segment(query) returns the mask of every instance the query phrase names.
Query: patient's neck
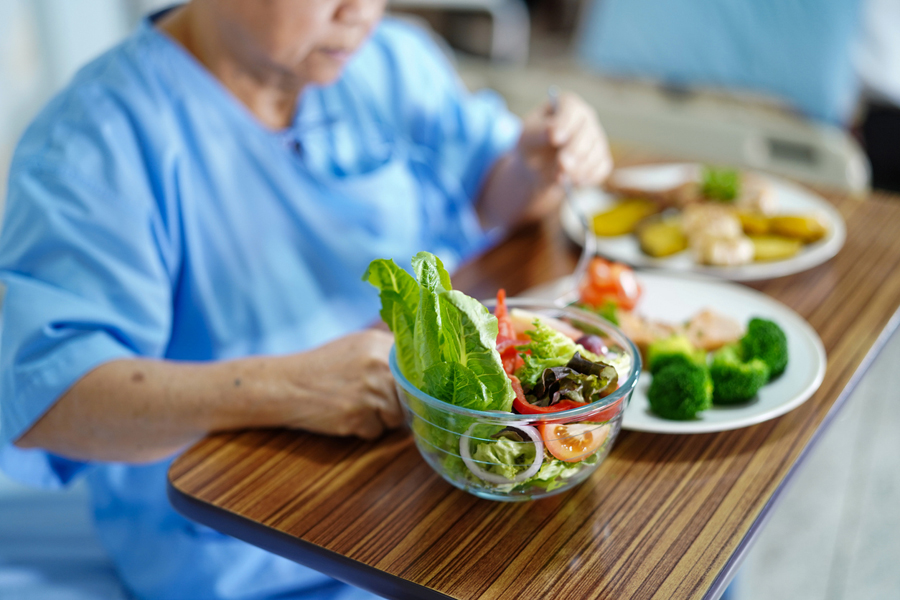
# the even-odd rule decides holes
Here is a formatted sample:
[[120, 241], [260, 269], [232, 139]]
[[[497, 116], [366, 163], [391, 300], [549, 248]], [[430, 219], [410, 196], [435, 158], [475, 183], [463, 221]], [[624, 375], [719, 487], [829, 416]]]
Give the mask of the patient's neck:
[[188, 51], [215, 77], [266, 127], [273, 130], [285, 129], [292, 123], [299, 95], [305, 83], [297, 79], [295, 75], [277, 67], [252, 48], [228, 40], [222, 31], [214, 26], [214, 20], [198, 12], [197, 5], [189, 3], [163, 16], [155, 25]]

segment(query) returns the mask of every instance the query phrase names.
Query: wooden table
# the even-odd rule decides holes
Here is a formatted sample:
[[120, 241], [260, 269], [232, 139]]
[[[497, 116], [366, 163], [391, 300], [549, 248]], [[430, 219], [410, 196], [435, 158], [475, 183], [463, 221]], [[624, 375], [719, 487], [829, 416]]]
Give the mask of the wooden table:
[[[616, 598], [717, 598], [727, 585], [795, 470], [856, 385], [900, 320], [900, 199], [877, 195], [861, 201], [830, 195], [847, 223], [847, 241], [839, 256], [808, 272], [752, 285], [799, 312], [820, 334], [829, 358], [824, 383], [809, 401], [783, 417], [743, 429], [703, 435], [663, 435], [623, 432], [610, 455], [593, 476], [574, 490], [542, 501], [513, 504], [481, 500], [448, 485], [424, 463], [406, 432], [396, 432], [374, 444], [279, 430], [235, 432], [211, 436], [184, 453], [171, 467], [169, 496], [175, 508], [188, 517], [360, 587], [390, 598]], [[454, 277], [455, 286], [476, 297], [491, 297], [502, 285], [511, 295], [572, 272], [578, 255], [554, 221], [521, 232], [461, 270]]]

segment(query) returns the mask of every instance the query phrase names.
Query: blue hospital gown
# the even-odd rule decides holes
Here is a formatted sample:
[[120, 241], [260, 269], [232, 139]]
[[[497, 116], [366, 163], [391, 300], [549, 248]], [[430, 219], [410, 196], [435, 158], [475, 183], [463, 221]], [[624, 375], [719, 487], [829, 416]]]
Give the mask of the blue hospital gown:
[[371, 259], [390, 256], [405, 266], [419, 249], [437, 253], [452, 265], [484, 247], [489, 238], [478, 225], [472, 202], [492, 164], [517, 141], [520, 125], [493, 94], [468, 95], [436, 46], [419, 30], [392, 20], [383, 21], [334, 85], [304, 89], [292, 127], [278, 133], [266, 129], [195, 60], [147, 21], [128, 39], [83, 69], [27, 130], [14, 155], [0, 246], [0, 278], [6, 286], [0, 338], [0, 466], [13, 478], [38, 486], [59, 487], [79, 476], [88, 478], [98, 533], [130, 591], [143, 598], [352, 598], [369, 596], [322, 575], [191, 522], [176, 514], [165, 499], [167, 461], [149, 465], [85, 463], [11, 445], [83, 374], [109, 360], [136, 356], [201, 361], [301, 351], [361, 328], [377, 319], [378, 299], [360, 278]]

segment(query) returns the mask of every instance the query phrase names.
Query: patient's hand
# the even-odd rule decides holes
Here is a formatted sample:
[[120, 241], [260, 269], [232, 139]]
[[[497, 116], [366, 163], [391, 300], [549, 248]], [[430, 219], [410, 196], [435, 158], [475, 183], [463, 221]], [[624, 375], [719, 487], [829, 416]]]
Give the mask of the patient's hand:
[[388, 366], [388, 357], [393, 338], [391, 334], [376, 330], [365, 330], [338, 339], [309, 352], [277, 358], [277, 366], [288, 385], [283, 406], [283, 425], [329, 435], [358, 436], [367, 439], [377, 438], [387, 429], [399, 426], [403, 419], [394, 382]]
[[555, 111], [549, 102], [533, 111], [524, 120], [523, 129], [516, 151], [521, 159], [537, 178], [539, 186], [548, 187], [561, 183], [567, 176], [575, 186], [597, 185], [603, 182], [612, 170], [612, 161], [606, 137], [594, 110], [580, 97], [571, 93], [561, 93]]
[[567, 180], [577, 186], [588, 186], [601, 184], [610, 173], [613, 165], [605, 134], [593, 109], [575, 94], [562, 93], [554, 109], [549, 102], [526, 117], [517, 146], [494, 164], [478, 198], [477, 209], [484, 228], [513, 227], [530, 222], [538, 221], [555, 210], [564, 195], [563, 183]]

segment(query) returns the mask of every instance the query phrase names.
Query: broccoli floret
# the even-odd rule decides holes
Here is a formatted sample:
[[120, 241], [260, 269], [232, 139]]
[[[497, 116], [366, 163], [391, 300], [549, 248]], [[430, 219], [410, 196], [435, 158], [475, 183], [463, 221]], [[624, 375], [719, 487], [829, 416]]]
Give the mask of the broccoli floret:
[[654, 374], [665, 366], [677, 362], [686, 362], [704, 366], [706, 362], [706, 354], [704, 350], [695, 348], [685, 335], [673, 335], [667, 338], [656, 340], [650, 344], [647, 350], [647, 362], [649, 371]]
[[698, 413], [711, 407], [712, 401], [713, 387], [708, 368], [689, 361], [672, 362], [661, 368], [653, 376], [647, 395], [652, 410], [660, 416], [667, 419], [686, 420], [695, 418]]
[[748, 361], [744, 361], [738, 345], [728, 345], [714, 353], [710, 367], [710, 373], [713, 384], [713, 401], [718, 404], [731, 404], [746, 401], [752, 398], [769, 379], [769, 366], [759, 358], [754, 358]]
[[749, 321], [747, 332], [740, 341], [741, 353], [745, 360], [760, 359], [768, 365], [770, 371], [769, 379], [776, 378], [784, 372], [788, 362], [788, 350], [787, 341], [784, 331], [775, 323], [769, 320], [754, 318]]

